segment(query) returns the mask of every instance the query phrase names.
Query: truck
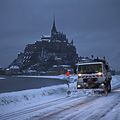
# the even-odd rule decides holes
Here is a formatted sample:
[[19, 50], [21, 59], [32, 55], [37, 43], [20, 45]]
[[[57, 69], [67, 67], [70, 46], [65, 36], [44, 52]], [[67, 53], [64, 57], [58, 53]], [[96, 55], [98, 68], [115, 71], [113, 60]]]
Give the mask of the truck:
[[108, 62], [104, 59], [97, 59], [99, 58], [95, 59], [89, 62], [82, 63], [78, 63], [77, 66], [77, 71], [76, 69], [78, 78], [77, 81], [77, 89], [87, 89], [102, 90], [106, 95], [111, 92], [111, 83], [112, 77], [110, 72], [110, 68]]

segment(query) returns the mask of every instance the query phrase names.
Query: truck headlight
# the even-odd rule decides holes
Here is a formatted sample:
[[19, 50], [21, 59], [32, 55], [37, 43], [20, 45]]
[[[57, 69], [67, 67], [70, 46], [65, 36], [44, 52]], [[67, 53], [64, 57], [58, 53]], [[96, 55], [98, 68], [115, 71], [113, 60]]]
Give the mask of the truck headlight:
[[104, 84], [102, 82], [101, 86], [104, 87]]
[[78, 83], [77, 87], [80, 88], [81, 87]]
[[79, 77], [83, 76], [79, 73], [78, 76]]
[[97, 75], [98, 76], [102, 76], [102, 72], [98, 72]]

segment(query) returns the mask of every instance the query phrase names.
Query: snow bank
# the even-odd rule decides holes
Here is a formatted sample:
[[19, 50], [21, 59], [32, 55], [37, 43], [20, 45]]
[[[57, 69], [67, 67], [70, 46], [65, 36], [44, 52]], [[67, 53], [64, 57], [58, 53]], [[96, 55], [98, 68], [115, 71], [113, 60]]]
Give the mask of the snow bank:
[[111, 80], [112, 84], [112, 88], [114, 88], [119, 85], [120, 85], [120, 76], [116, 75], [114, 76], [112, 76], [112, 82]]
[[[21, 75], [16, 77], [27, 77], [40, 78], [49, 78], [62, 79], [66, 79], [66, 75], [62, 74], [63, 75], [53, 76], [29, 76]], [[70, 78], [75, 79], [77, 78], [77, 75], [71, 75]]]
[[1, 77], [0, 76], [0, 80], [6, 79], [7, 78]]
[[65, 75], [52, 76], [36, 76], [28, 75], [30, 76], [24, 75], [20, 75], [16, 77], [24, 77], [37, 78], [52, 78], [61, 79], [65, 79]]
[[46, 87], [38, 89], [34, 89], [21, 91], [17, 92], [5, 93], [0, 94], [0, 114], [4, 113], [4, 114], [15, 110], [15, 111], [28, 106], [32, 105], [36, 104], [35, 105], [39, 103], [39, 104], [42, 103], [57, 99], [62, 97], [65, 96], [67, 89], [67, 85], [58, 85], [56, 86]]
[[[12, 109], [9, 109], [8, 111], [9, 106], [10, 108], [14, 107], [14, 109], [18, 109], [17, 106], [19, 106], [19, 108], [23, 108], [25, 106], [35, 103], [36, 104], [41, 102], [41, 103], [53, 100], [53, 99], [57, 99], [62, 97], [64, 96], [65, 98], [66, 94], [67, 89], [68, 91], [68, 87], [65, 83], [64, 85], [59, 85], [48, 87], [46, 87], [38, 89], [25, 90], [16, 92], [4, 93], [0, 94], [0, 109], [3, 109], [3, 111], [0, 111], [0, 113], [4, 111], [5, 113], [9, 111], [10, 110]], [[61, 79], [66, 79], [65, 76], [66, 75], [60, 75], [58, 76], [17, 76], [20, 77], [39, 77], [44, 78], [42, 77], [47, 78], [57, 78], [63, 80]], [[70, 77], [71, 81], [74, 81], [76, 76], [72, 76]]]

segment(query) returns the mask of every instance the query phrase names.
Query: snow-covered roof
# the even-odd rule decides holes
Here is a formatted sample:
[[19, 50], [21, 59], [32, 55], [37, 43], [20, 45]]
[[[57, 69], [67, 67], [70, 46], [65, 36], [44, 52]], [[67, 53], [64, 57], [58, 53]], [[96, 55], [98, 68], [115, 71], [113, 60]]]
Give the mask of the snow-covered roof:
[[42, 35], [42, 37], [52, 37], [49, 35]]
[[19, 66], [12, 66], [8, 69], [19, 69]]
[[53, 65], [53, 67], [59, 67], [57, 65]]
[[42, 34], [41, 39], [50, 39], [52, 37], [49, 35], [43, 35]]
[[61, 65], [59, 66], [66, 67], [70, 67], [70, 65]]
[[97, 64], [104, 64], [101, 62], [88, 62], [86, 63], [78, 63], [75, 65], [84, 65]]
[[53, 67], [70, 67], [70, 65], [53, 65]]
[[32, 73], [37, 72], [36, 70], [27, 70], [28, 73]]

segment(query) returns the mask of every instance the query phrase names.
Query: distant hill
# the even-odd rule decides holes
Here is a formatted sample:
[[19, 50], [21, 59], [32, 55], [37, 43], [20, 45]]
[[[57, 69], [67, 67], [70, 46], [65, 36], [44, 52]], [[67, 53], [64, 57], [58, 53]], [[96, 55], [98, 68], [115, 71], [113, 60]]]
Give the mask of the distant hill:
[[70, 42], [68, 42], [68, 39], [67, 39], [65, 34], [62, 33], [57, 31], [55, 23], [55, 18], [53, 21], [53, 25], [51, 31], [51, 35], [49, 36], [42, 36], [40, 40], [41, 41], [37, 41], [33, 44], [30, 44], [26, 45], [26, 46], [23, 53], [18, 54], [18, 57], [9, 65], [9, 69], [12, 66], [17, 66], [21, 69], [19, 70], [25, 70], [29, 69], [30, 70], [45, 71], [52, 67], [54, 65], [67, 65], [74, 66], [75, 64], [78, 60], [78, 54], [76, 52], [76, 48], [73, 44], [73, 40]]

